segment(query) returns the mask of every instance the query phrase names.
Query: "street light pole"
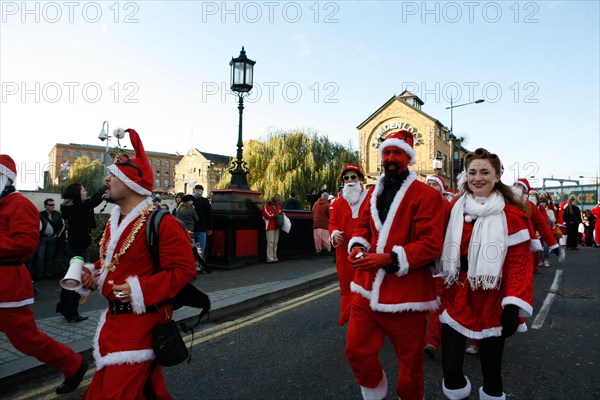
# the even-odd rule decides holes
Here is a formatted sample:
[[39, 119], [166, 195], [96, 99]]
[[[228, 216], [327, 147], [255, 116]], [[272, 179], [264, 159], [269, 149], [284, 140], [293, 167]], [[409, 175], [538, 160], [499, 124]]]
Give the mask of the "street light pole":
[[479, 99], [471, 102], [455, 105], [454, 105], [452, 96], [450, 99], [450, 106], [445, 108], [450, 110], [451, 114], [450, 133], [450, 141], [451, 155], [450, 153], [451, 161], [450, 182], [450, 187], [452, 187], [456, 184], [454, 176], [455, 174], [455, 160], [454, 156], [455, 150], [455, 146], [456, 142], [462, 143], [462, 139], [460, 140], [454, 140], [458, 139], [453, 133], [453, 109], [455, 108], [464, 106], [472, 104], [479, 104], [484, 102], [484, 99]]
[[[110, 134], [109, 131], [109, 125], [108, 121], [104, 121], [102, 125], [101, 131], [98, 137], [101, 141], [106, 141], [106, 145], [104, 158], [103, 163], [105, 168], [105, 172], [108, 165], [108, 151]], [[106, 125], [106, 131], [104, 127], [104, 126]]]

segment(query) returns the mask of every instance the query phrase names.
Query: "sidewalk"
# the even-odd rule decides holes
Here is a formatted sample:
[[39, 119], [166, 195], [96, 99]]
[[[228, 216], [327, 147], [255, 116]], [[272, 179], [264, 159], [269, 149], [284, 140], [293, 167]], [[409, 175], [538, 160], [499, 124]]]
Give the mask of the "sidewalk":
[[[218, 320], [277, 300], [281, 298], [337, 279], [335, 264], [330, 256], [325, 257], [313, 257], [279, 262], [275, 264], [259, 264], [235, 270], [215, 270], [207, 275], [199, 275], [193, 283], [210, 296], [212, 304], [210, 315], [210, 321]], [[68, 345], [76, 351], [87, 356], [91, 355], [92, 344], [99, 316], [106, 306], [106, 300], [100, 296], [94, 295], [83, 305], [79, 309], [81, 315], [89, 316], [88, 320], [78, 323], [68, 323], [61, 315], [54, 312], [60, 295], [59, 279], [50, 281], [39, 281], [35, 285], [40, 292], [32, 306], [39, 329], [58, 341]], [[0, 386], [16, 383], [42, 373], [52, 371], [49, 367], [32, 357], [28, 357], [14, 349], [4, 334], [0, 332]], [[180, 321], [198, 316], [198, 309], [184, 307], [174, 313], [174, 319]]]

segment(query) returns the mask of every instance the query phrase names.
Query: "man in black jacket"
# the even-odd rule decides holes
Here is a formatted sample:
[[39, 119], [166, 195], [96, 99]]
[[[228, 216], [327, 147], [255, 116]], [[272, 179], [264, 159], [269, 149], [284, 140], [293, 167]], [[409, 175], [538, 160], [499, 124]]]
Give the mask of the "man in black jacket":
[[50, 279], [54, 279], [54, 261], [58, 239], [62, 233], [64, 228], [64, 224], [61, 213], [55, 209], [55, 201], [51, 198], [47, 198], [44, 202], [44, 206], [45, 210], [40, 212], [40, 220], [41, 224], [40, 231], [40, 241], [35, 256], [34, 272], [32, 270], [33, 280], [38, 280], [43, 278]]
[[204, 189], [202, 185], [198, 184], [194, 187], [194, 193], [193, 195], [194, 199], [193, 204], [199, 220], [194, 230], [194, 242], [200, 246], [204, 258], [207, 238], [212, 232], [210, 229], [212, 224], [212, 211], [210, 203], [207, 198], [202, 197]]

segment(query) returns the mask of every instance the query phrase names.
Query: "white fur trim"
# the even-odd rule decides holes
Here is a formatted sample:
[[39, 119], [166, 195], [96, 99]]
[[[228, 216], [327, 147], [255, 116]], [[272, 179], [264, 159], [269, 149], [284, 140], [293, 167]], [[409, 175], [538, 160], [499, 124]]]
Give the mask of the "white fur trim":
[[506, 400], [506, 394], [504, 393], [503, 392], [501, 396], [491, 396], [485, 393], [482, 386], [479, 389], [479, 400]]
[[[74, 291], [83, 297], [87, 296], [90, 292], [90, 290], [83, 287], [79, 288]], [[93, 276], [97, 271], [94, 264], [87, 262], [89, 263], [84, 263], [84, 267], [88, 269]]]
[[16, 172], [11, 170], [4, 165], [2, 164], [0, 164], [0, 172], [13, 182], [13, 185], [16, 181]]
[[329, 240], [330, 238], [330, 241], [334, 247], [336, 247], [340, 244], [336, 244], [334, 240], [334, 236], [339, 233], [341, 233], [341, 231], [337, 230], [333, 230], [331, 234]]
[[415, 149], [406, 142], [402, 140], [395, 138], [388, 138], [381, 143], [379, 147], [379, 155], [381, 160], [383, 151], [387, 147], [394, 146], [399, 148], [405, 151], [411, 158], [409, 165], [413, 165], [416, 164], [416, 153]]
[[354, 244], [358, 244], [362, 246], [368, 251], [370, 251], [371, 247], [370, 243], [364, 238], [363, 237], [355, 236], [350, 239], [348, 246], [348, 253], [350, 253], [351, 249]]
[[350, 203], [346, 201], [350, 207], [352, 212], [352, 218], [355, 219], [359, 217], [359, 213], [361, 206], [363, 202], [367, 196], [368, 192], [368, 190], [362, 190], [361, 193], [359, 200], [354, 204], [350, 204]]
[[152, 195], [152, 192], [144, 188], [137, 183], [132, 180], [126, 175], [114, 164], [113, 164], [106, 168], [111, 173], [121, 180], [125, 185], [135, 192], [141, 195], [150, 196]]
[[444, 380], [442, 380], [442, 390], [447, 399], [452, 400], [461, 400], [469, 397], [472, 387], [471, 383], [468, 377], [464, 376], [466, 380], [466, 386], [462, 388], [458, 389], [446, 389]]
[[376, 253], [383, 253], [388, 239], [391, 226], [395, 219], [396, 214], [407, 190], [416, 180], [416, 172], [410, 171], [408, 176], [399, 189], [392, 202], [384, 223], [380, 220], [377, 208], [377, 199], [383, 191], [383, 176], [380, 176], [377, 180], [376, 185], [371, 195], [370, 205], [371, 209], [371, 216], [379, 233], [376, 249]]
[[532, 239], [530, 242], [530, 248], [533, 253], [543, 250], [543, 247], [540, 240], [538, 239]]
[[507, 245], [510, 247], [521, 243], [531, 239], [528, 229], [524, 229], [510, 235], [508, 235]]
[[369, 291], [352, 281], [350, 286], [351, 292], [359, 294], [370, 302], [370, 308], [375, 311], [392, 313], [396, 312], [423, 311], [436, 310], [439, 306], [438, 299], [426, 302], [410, 302], [391, 304], [383, 304], [379, 302], [380, 288], [383, 281], [387, 274], [384, 269], [379, 269], [376, 274], [373, 284], [373, 290]]
[[388, 384], [386, 376], [385, 371], [382, 371], [383, 375], [382, 379], [378, 385], [374, 388], [370, 388], [362, 386], [360, 386], [362, 397], [365, 400], [378, 400], [385, 399], [387, 395], [387, 388]]
[[400, 277], [406, 275], [409, 271], [409, 264], [404, 248], [401, 246], [395, 246], [392, 248], [392, 252], [396, 254], [398, 258], [399, 264], [399, 269], [396, 273], [396, 275]]
[[35, 303], [33, 298], [29, 298], [21, 301], [15, 302], [0, 302], [0, 308], [16, 308]]
[[138, 314], [142, 314], [146, 312], [146, 308], [145, 306], [143, 293], [141, 287], [138, 276], [130, 276], [124, 280], [130, 285], [131, 292], [130, 296], [131, 298], [131, 302], [133, 313]]
[[523, 317], [528, 318], [532, 316], [533, 311], [533, 307], [528, 303], [517, 297], [512, 296], [508, 296], [502, 299], [501, 304], [503, 308], [507, 305], [511, 304], [516, 306], [520, 308], [519, 315]]
[[529, 190], [525, 184], [525, 183], [522, 182], [517, 180], [518, 181], [515, 181], [513, 185], [516, 184], [520, 185], [522, 187], [523, 191], [524, 194], [528, 194]]
[[453, 329], [464, 336], [471, 339], [482, 339], [490, 337], [497, 337], [501, 336], [502, 327], [497, 327], [489, 328], [479, 332], [472, 331], [463, 326], [456, 321], [448, 314], [447, 310], [445, 310], [439, 315], [440, 322], [449, 325]]
[[445, 193], [445, 189], [444, 185], [441, 180], [441, 179], [436, 176], [430, 176], [426, 178], [425, 183], [426, 183], [431, 180], [432, 181], [436, 182], [440, 188], [440, 190], [439, 190], [443, 196]]
[[94, 340], [93, 356], [94, 356], [96, 366], [96, 370], [100, 370], [106, 366], [111, 365], [133, 364], [148, 361], [155, 358], [153, 349], [148, 349], [116, 352], [101, 356], [99, 348], [99, 336], [106, 321], [107, 309], [100, 316]]
[[556, 248], [559, 248], [559, 244], [557, 242], [555, 245], [551, 246], [549, 246], [549, 249], [550, 251]]

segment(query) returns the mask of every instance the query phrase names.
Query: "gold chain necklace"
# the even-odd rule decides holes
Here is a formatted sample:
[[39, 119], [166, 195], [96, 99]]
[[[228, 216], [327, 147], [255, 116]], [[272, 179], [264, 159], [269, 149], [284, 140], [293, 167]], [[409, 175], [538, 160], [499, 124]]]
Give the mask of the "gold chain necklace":
[[103, 235], [100, 244], [100, 257], [101, 265], [103, 266], [101, 272], [105, 268], [112, 272], [116, 270], [119, 263], [120, 257], [122, 257], [129, 248], [134, 241], [138, 232], [144, 224], [150, 211], [154, 207], [150, 205], [141, 210], [140, 214], [140, 218], [136, 221], [131, 231], [126, 238], [122, 245], [118, 254], [114, 255], [111, 262], [108, 266], [104, 267], [104, 262], [106, 254], [105, 246], [106, 235]]

